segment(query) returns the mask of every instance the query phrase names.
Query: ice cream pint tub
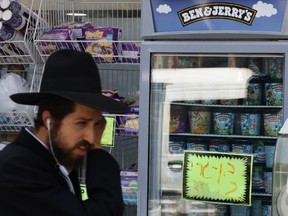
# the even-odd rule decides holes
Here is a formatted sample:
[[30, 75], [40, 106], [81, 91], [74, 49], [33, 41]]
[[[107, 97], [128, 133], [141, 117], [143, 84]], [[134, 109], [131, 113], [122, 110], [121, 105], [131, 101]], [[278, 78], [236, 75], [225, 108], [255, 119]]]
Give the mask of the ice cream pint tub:
[[245, 154], [252, 154], [253, 150], [253, 145], [249, 142], [246, 140], [236, 140], [232, 145], [232, 152], [236, 153]]
[[186, 148], [186, 143], [185, 141], [177, 140], [170, 140], [169, 143], [169, 152], [172, 154], [183, 154], [183, 153]]
[[241, 117], [241, 135], [246, 136], [256, 136], [260, 134], [260, 130], [261, 116], [260, 114], [256, 114], [242, 113], [240, 119]]
[[270, 136], [274, 137], [278, 136], [278, 134], [282, 126], [283, 122], [282, 118], [283, 118], [282, 112], [277, 114], [263, 114], [264, 126], [264, 135], [266, 136]]
[[256, 140], [258, 141], [253, 142], [253, 157], [254, 155], [253, 163], [258, 164], [265, 164], [266, 159], [265, 148], [264, 142], [262, 141]]
[[186, 148], [187, 150], [202, 151], [207, 151], [208, 149], [208, 144], [205, 140], [199, 139], [188, 139], [186, 144]]
[[214, 133], [218, 135], [231, 135], [233, 134], [234, 122], [234, 113], [218, 113], [218, 112], [213, 114], [214, 116]]
[[260, 83], [249, 83], [248, 85], [247, 98], [245, 99], [244, 100], [245, 105], [261, 105], [262, 101], [262, 87]]
[[252, 184], [252, 190], [254, 190], [256, 192], [265, 192], [265, 186], [264, 171], [262, 166], [255, 166], [253, 167]]
[[185, 132], [186, 126], [187, 116], [187, 112], [185, 107], [183, 106], [178, 106], [172, 105], [174, 106], [171, 106], [170, 118], [169, 131], [171, 133], [178, 133]]
[[229, 142], [223, 139], [224, 140], [220, 139], [212, 139], [209, 143], [209, 151], [220, 152], [230, 152], [230, 146]]
[[248, 59], [248, 68], [252, 70], [256, 76], [266, 76], [268, 72], [268, 70], [266, 70], [266, 62], [263, 61], [263, 58], [257, 57], [252, 57]]
[[210, 133], [211, 117], [211, 112], [207, 111], [189, 111], [189, 117], [190, 127], [191, 133], [196, 134], [208, 134]]
[[283, 84], [281, 83], [266, 83], [265, 86], [266, 104], [268, 106], [282, 106], [283, 102]]
[[283, 59], [281, 58], [272, 58], [268, 59], [268, 66], [269, 74], [271, 79], [276, 79], [278, 80], [283, 78]]

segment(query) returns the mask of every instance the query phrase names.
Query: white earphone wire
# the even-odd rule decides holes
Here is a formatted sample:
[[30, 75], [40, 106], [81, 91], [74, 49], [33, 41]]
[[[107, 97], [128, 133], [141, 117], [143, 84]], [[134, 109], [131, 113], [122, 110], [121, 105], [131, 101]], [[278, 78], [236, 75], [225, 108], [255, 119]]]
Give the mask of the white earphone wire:
[[48, 135], [49, 146], [51, 153], [55, 160], [63, 177], [66, 181], [69, 187], [70, 191], [74, 194], [75, 194], [75, 191], [72, 183], [70, 177], [69, 179], [68, 173], [65, 167], [59, 163], [59, 162], [54, 153], [53, 144], [52, 146], [51, 132], [50, 123], [50, 119], [47, 119], [47, 123]]

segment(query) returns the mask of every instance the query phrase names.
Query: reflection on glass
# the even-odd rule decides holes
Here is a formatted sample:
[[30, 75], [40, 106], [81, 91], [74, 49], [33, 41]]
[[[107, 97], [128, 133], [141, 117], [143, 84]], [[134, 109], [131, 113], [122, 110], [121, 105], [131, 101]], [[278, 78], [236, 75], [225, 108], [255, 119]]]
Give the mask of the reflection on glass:
[[[252, 193], [259, 193], [259, 189], [255, 183], [268, 181], [272, 171], [271, 164], [266, 167], [265, 146], [275, 145], [279, 130], [283, 123], [282, 105], [283, 97], [283, 63], [284, 57], [280, 55], [247, 54], [191, 54], [156, 54], [152, 55], [153, 62], [151, 72], [150, 130], [149, 145], [150, 152], [149, 159], [149, 215], [226, 215], [243, 211], [255, 212], [254, 207], [236, 206], [219, 202], [209, 203], [191, 201], [182, 199], [182, 187], [184, 151], [189, 150], [205, 152], [210, 151], [243, 154], [254, 154], [253, 166], [258, 168], [253, 170], [254, 178], [252, 182]], [[271, 208], [271, 184], [265, 184], [260, 193], [260, 200], [263, 207]], [[278, 118], [277, 123], [271, 120]]]

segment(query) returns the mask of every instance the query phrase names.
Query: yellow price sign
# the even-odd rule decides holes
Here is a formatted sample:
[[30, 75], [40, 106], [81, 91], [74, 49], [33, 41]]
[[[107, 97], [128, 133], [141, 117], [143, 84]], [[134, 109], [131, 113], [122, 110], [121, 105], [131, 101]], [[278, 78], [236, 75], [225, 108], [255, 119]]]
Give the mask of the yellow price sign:
[[215, 152], [184, 151], [183, 172], [183, 176], [182, 195], [184, 199], [204, 201], [214, 203], [242, 205], [251, 205], [252, 175], [253, 155], [247, 154], [239, 154]]
[[106, 122], [106, 126], [101, 139], [101, 145], [110, 146], [110, 147], [114, 147], [115, 133], [116, 117], [114, 116], [105, 116]]
[[87, 188], [86, 189], [86, 184], [80, 184], [81, 192], [81, 197], [83, 201], [88, 199]]

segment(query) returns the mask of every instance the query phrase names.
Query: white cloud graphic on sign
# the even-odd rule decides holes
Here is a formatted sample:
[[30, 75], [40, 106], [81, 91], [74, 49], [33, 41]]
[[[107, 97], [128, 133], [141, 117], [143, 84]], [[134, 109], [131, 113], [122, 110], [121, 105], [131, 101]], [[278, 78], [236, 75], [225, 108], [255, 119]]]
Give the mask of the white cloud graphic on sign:
[[170, 6], [166, 4], [162, 4], [164, 5], [159, 5], [157, 9], [155, 10], [159, 13], [163, 13], [167, 14], [171, 12], [172, 10]]
[[253, 9], [257, 10], [256, 18], [257, 17], [270, 17], [276, 14], [277, 14], [277, 10], [278, 9], [274, 8], [273, 4], [268, 4], [261, 1], [258, 1], [256, 5], [255, 3], [253, 6]]

